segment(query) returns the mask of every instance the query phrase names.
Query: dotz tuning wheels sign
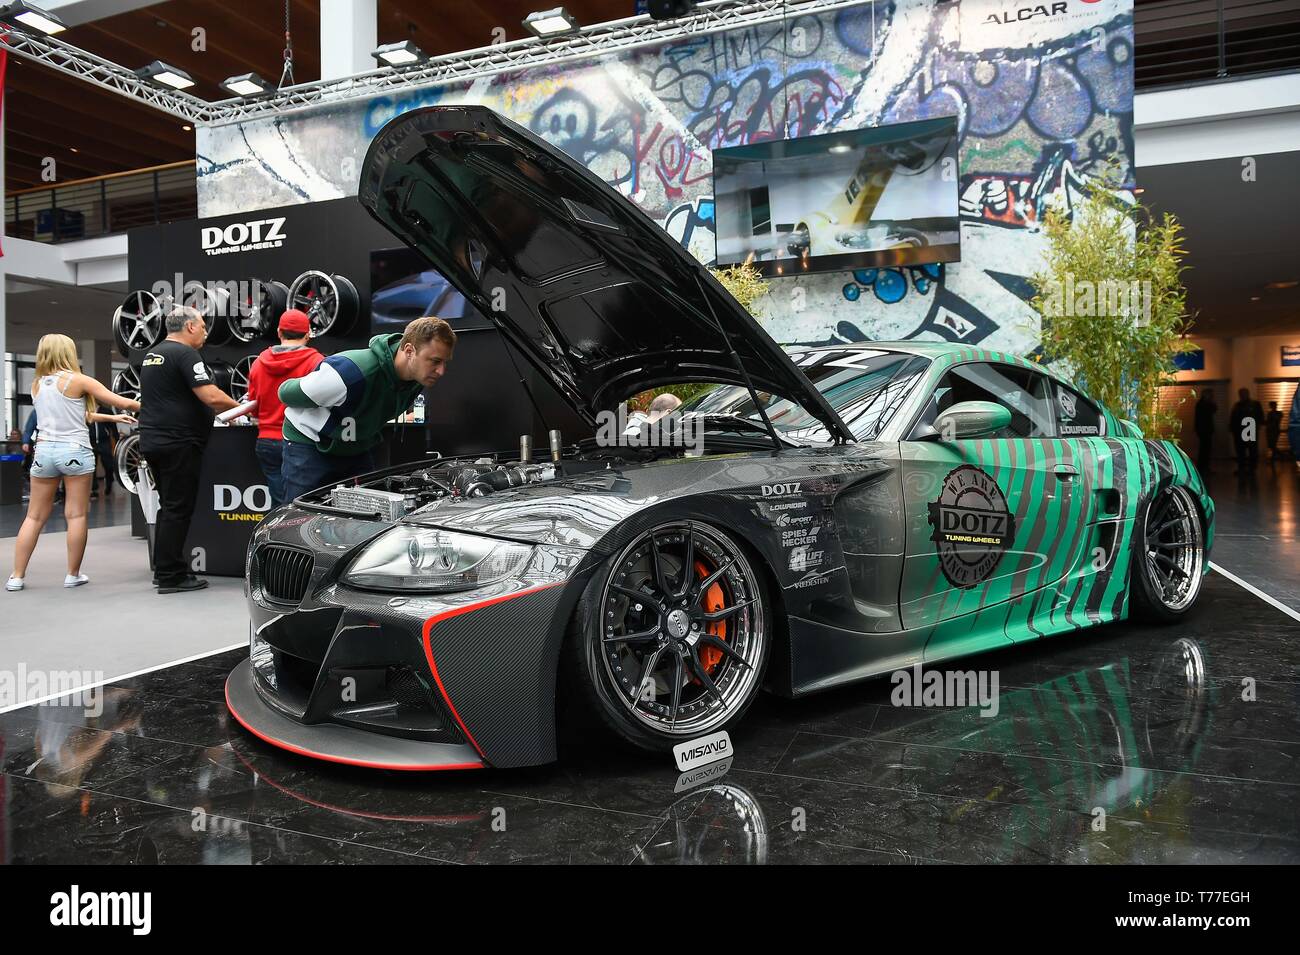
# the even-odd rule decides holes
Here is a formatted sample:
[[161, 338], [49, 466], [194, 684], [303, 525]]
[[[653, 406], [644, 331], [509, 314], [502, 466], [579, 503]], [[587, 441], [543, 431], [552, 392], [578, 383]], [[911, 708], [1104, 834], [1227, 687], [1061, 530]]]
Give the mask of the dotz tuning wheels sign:
[[309, 316], [313, 334], [318, 336], [330, 333], [345, 334], [355, 319], [359, 308], [359, 297], [353, 284], [343, 276], [337, 274], [329, 275], [320, 271], [310, 270], [297, 277], [289, 288], [289, 307], [301, 310]]
[[115, 312], [113, 318], [113, 334], [119, 353], [128, 360], [134, 353], [151, 347], [165, 337], [164, 308], [158, 297], [147, 291], [131, 291]]
[[246, 283], [248, 293], [239, 305], [227, 318], [231, 339], [246, 344], [260, 338], [274, 338], [280, 316], [286, 309], [290, 290], [282, 282], [253, 279]]

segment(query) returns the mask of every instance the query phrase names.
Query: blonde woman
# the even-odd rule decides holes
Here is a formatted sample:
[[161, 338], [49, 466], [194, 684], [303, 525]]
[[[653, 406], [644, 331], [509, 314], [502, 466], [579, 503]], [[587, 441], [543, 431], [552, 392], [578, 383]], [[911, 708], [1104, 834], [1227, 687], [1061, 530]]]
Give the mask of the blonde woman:
[[87, 511], [95, 464], [88, 423], [100, 421], [134, 424], [130, 415], [97, 413], [97, 402], [138, 412], [140, 402], [114, 394], [100, 382], [81, 373], [74, 341], [63, 334], [47, 334], [38, 342], [34, 383], [31, 391], [37, 419], [37, 435], [31, 471], [31, 490], [28, 511], [17, 538], [13, 571], [6, 584], [7, 591], [21, 591], [25, 584], [25, 574], [40, 533], [51, 513], [59, 480], [65, 483], [64, 515], [67, 525], [68, 572], [63, 587], [78, 587], [90, 579], [80, 571], [87, 540]]

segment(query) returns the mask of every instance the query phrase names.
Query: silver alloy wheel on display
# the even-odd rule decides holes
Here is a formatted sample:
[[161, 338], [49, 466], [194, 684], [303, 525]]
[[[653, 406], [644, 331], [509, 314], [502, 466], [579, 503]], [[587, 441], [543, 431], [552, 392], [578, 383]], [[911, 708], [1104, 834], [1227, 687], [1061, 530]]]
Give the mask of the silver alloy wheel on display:
[[282, 282], [253, 279], [248, 282], [249, 294], [226, 318], [232, 340], [247, 344], [261, 338], [272, 338], [278, 326], [278, 320], [287, 307], [289, 289]]
[[248, 355], [238, 361], [234, 366], [231, 374], [229, 395], [242, 404], [246, 398], [249, 385], [249, 375], [252, 366], [258, 355]]
[[296, 278], [289, 289], [288, 307], [300, 310], [308, 315], [313, 335], [318, 336], [330, 333], [345, 334], [356, 316], [360, 300], [353, 284], [344, 276], [310, 269]]
[[165, 315], [163, 303], [151, 291], [131, 291], [115, 312], [113, 318], [113, 334], [120, 354], [127, 359], [135, 352], [152, 347], [165, 337]]
[[608, 677], [621, 704], [637, 722], [657, 732], [688, 738], [705, 733], [725, 722], [756, 690], [767, 638], [758, 579], [747, 557], [735, 542], [713, 528], [697, 522], [673, 522], [642, 533], [620, 553], [602, 590], [600, 619], [601, 657]]
[[112, 391], [116, 394], [139, 401], [141, 389], [138, 374], [133, 367], [128, 366], [125, 370], [118, 372], [113, 378]]
[[147, 465], [139, 448], [139, 433], [133, 433], [119, 440], [115, 454], [117, 475], [120, 484], [128, 493], [137, 494], [141, 471], [147, 469]]
[[1143, 555], [1144, 569], [1152, 589], [1165, 608], [1172, 611], [1183, 611], [1195, 601], [1202, 583], [1204, 553], [1202, 531], [1197, 506], [1188, 491], [1180, 486], [1172, 485], [1159, 492], [1146, 510], [1143, 531]]

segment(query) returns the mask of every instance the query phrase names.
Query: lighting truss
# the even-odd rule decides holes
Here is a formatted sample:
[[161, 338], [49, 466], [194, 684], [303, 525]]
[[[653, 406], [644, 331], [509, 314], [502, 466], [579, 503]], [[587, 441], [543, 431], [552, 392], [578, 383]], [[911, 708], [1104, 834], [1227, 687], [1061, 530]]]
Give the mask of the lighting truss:
[[316, 106], [366, 99], [382, 92], [441, 85], [525, 68], [557, 64], [809, 14], [823, 13], [862, 4], [865, 0], [707, 0], [686, 17], [658, 22], [644, 15], [584, 28], [577, 33], [549, 38], [528, 38], [437, 57], [411, 67], [378, 69], [349, 77], [286, 87], [272, 95], [249, 99], [236, 97], [210, 103], [183, 92], [160, 89], [139, 79], [132, 71], [50, 37], [35, 37], [12, 29], [0, 37], [0, 44], [20, 55], [133, 98], [197, 124], [216, 125]]

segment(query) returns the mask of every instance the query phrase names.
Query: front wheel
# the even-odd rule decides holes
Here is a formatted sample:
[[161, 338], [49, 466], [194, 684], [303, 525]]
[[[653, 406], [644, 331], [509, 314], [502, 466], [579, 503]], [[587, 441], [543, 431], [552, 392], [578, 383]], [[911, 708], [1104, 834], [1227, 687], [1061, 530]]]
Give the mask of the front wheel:
[[758, 694], [771, 643], [769, 602], [751, 559], [729, 534], [698, 521], [666, 523], [640, 534], [595, 576], [580, 606], [566, 650], [577, 679], [576, 690], [614, 733], [643, 749], [667, 750], [677, 743], [734, 726]]
[[1195, 603], [1201, 589], [1204, 567], [1204, 541], [1199, 509], [1189, 492], [1184, 487], [1171, 485], [1158, 491], [1147, 504], [1141, 515], [1135, 532], [1130, 588], [1132, 617], [1153, 622], [1172, 622], [1183, 618]]

